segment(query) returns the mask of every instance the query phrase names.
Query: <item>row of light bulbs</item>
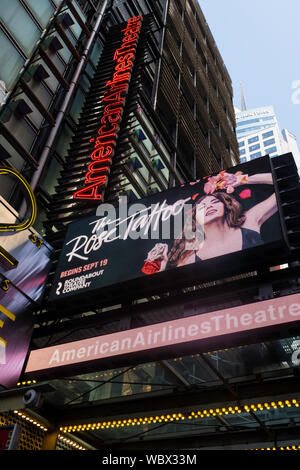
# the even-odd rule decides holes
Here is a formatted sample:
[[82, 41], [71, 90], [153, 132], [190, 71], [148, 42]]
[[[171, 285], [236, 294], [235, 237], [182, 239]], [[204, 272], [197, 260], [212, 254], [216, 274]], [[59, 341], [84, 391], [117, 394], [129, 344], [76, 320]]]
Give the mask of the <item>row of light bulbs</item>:
[[288, 450], [288, 451], [292, 450], [296, 451], [300, 450], [300, 445], [291, 445], [293, 446], [288, 446], [282, 447], [284, 446], [279, 447], [263, 448], [250, 449], [250, 450], [261, 451], [270, 451], [275, 450], [284, 451]]
[[231, 415], [243, 413], [249, 413], [257, 411], [267, 410], [294, 406], [299, 407], [299, 399], [283, 400], [240, 406], [232, 406], [212, 409], [193, 411], [187, 414], [180, 413], [166, 414], [147, 417], [125, 419], [75, 425], [64, 426], [60, 427], [60, 432], [77, 432], [90, 431], [102, 429], [121, 428], [132, 426], [138, 426], [148, 424], [175, 422], [187, 420], [193, 420], [201, 418], [206, 418], [225, 415]]
[[30, 380], [26, 381], [18, 382], [17, 384], [18, 388], [19, 386], [23, 386], [35, 384], [37, 383], [36, 380]]
[[23, 412], [16, 410], [14, 410], [14, 413], [23, 419], [38, 427], [40, 429], [45, 432], [49, 430], [44, 426], [44, 423], [39, 422], [35, 419], [28, 415]]
[[159, 423], [163, 422], [184, 420], [186, 418], [180, 413], [175, 413], [171, 415], [151, 416], [152, 417], [137, 418], [118, 420], [103, 422], [76, 425], [70, 426], [60, 427], [60, 431], [65, 432], [87, 431], [91, 431], [101, 429], [116, 428], [128, 426], [138, 426], [142, 424], [150, 424], [159, 422]]
[[62, 441], [66, 444], [71, 445], [74, 449], [81, 450], [88, 450], [76, 442], [71, 439], [66, 437], [63, 435], [59, 434], [58, 437], [58, 439]]
[[293, 400], [278, 401], [276, 402], [274, 401], [270, 403], [258, 404], [254, 405], [254, 404], [250, 405], [250, 407], [247, 405], [244, 406], [246, 412], [257, 411], [261, 411], [264, 409], [268, 409], [268, 410], [272, 408], [274, 409], [288, 407], [293, 407], [291, 406], [299, 407], [299, 402], [300, 400], [296, 399], [291, 399]]
[[[114, 421], [105, 423], [89, 424], [78, 425], [78, 426], [61, 427], [59, 430], [65, 432], [88, 431], [96, 429], [100, 429], [114, 427], [136, 425], [167, 421], [182, 420], [186, 419], [186, 417], [180, 413], [174, 413], [171, 415], [164, 415], [153, 417], [146, 417], [144, 418]], [[38, 427], [45, 432], [48, 430], [45, 426], [26, 414], [15, 409], [15, 414]], [[59, 433], [58, 439], [78, 450], [88, 450], [75, 441]], [[252, 450], [258, 451], [285, 450], [300, 450], [300, 445], [291, 445], [293, 446], [249, 449]], [[191, 419], [201, 417], [215, 416], [214, 410], [203, 410], [203, 412], [192, 412], [187, 418]], [[225, 409], [232, 413], [237, 412], [239, 413], [243, 411], [237, 406], [235, 407], [228, 407], [228, 409], [222, 408], [222, 413], [219, 408], [215, 410], [219, 414], [226, 413]], [[288, 407], [290, 403], [287, 399], [285, 402]], [[292, 400], [292, 403], [296, 405], [296, 400]], [[245, 408], [249, 408], [246, 404]], [[284, 402], [277, 402], [283, 404]], [[299, 403], [297, 403], [298, 407]]]
[[[40, 422], [28, 415], [20, 411], [14, 409], [14, 413], [23, 419], [38, 427], [40, 429], [45, 432], [49, 430]], [[58, 439], [70, 445], [76, 449], [81, 450], [88, 450], [79, 444], [73, 440], [63, 435], [59, 434], [58, 435]]]

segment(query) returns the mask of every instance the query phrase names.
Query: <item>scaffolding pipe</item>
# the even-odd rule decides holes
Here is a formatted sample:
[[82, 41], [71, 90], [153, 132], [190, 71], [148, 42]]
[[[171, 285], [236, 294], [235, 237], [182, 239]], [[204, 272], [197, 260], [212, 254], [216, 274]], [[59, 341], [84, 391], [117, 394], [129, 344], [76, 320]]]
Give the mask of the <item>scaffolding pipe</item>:
[[93, 42], [97, 34], [99, 29], [107, 6], [108, 0], [105, 0], [96, 21], [80, 61], [72, 78], [69, 89], [65, 97], [62, 105], [60, 109], [56, 118], [55, 124], [51, 130], [38, 163], [39, 163], [39, 167], [35, 172], [31, 180], [30, 185], [33, 191], [35, 190], [42, 172], [44, 168], [48, 158], [49, 154], [60, 129], [61, 125], [66, 113], [72, 97], [76, 86], [79, 79], [89, 53]]

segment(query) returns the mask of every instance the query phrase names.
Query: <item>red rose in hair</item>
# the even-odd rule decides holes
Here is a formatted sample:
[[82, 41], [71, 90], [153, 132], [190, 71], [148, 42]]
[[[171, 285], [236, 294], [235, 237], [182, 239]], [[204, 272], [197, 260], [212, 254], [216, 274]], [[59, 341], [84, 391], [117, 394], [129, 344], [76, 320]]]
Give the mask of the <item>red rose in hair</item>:
[[160, 271], [161, 265], [161, 260], [156, 260], [154, 261], [145, 261], [142, 271], [144, 274], [149, 275], [153, 274]]
[[204, 190], [205, 194], [211, 194], [217, 191], [221, 191], [226, 190], [227, 194], [231, 194], [235, 191], [235, 187], [244, 184], [248, 184], [248, 175], [245, 175], [241, 172], [236, 172], [235, 174], [227, 173], [226, 170], [222, 170], [218, 175], [214, 176], [208, 178], [208, 180], [204, 186]]

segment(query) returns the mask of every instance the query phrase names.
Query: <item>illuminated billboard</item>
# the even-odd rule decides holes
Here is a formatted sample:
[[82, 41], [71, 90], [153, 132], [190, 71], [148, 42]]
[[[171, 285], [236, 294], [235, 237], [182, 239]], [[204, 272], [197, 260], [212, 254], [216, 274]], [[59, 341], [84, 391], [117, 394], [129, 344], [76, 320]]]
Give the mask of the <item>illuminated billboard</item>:
[[[267, 156], [169, 190], [158, 193], [129, 206], [125, 202], [116, 207], [105, 204], [98, 206], [97, 215], [70, 224], [66, 236], [49, 297], [50, 301], [60, 301], [76, 296], [87, 303], [95, 301], [95, 306], [105, 295], [105, 290], [116, 295], [122, 286], [149, 292], [159, 286], [169, 287], [188, 281], [195, 282], [216, 279], [218, 275], [231, 275], [269, 263], [268, 259], [276, 262], [288, 248], [280, 215], [280, 205], [273, 177], [272, 162]], [[84, 297], [88, 291], [90, 297]]]
[[[33, 330], [33, 323], [32, 310], [37, 306], [43, 295], [50, 267], [50, 258], [52, 249], [38, 233], [30, 227], [21, 231], [11, 232], [0, 231], [0, 246], [1, 250], [0, 263], [0, 384], [7, 388], [15, 386], [20, 376], [28, 350]], [[17, 215], [4, 199], [0, 197], [0, 221], [10, 224], [15, 224], [18, 220]], [[7, 261], [14, 260], [12, 265]]]
[[78, 341], [62, 344], [31, 351], [26, 367], [25, 373], [37, 376], [49, 373], [53, 378], [53, 372], [65, 374], [68, 369], [72, 373], [86, 371], [93, 368], [120, 366], [130, 364], [134, 361], [146, 361], [171, 357], [175, 354], [179, 355], [187, 354], [232, 346], [237, 341], [242, 344], [244, 340], [251, 341], [250, 335], [257, 340], [260, 330], [265, 336], [268, 332], [282, 330], [283, 325], [291, 326], [298, 325], [300, 316], [300, 293], [241, 306], [187, 317], [142, 327]]

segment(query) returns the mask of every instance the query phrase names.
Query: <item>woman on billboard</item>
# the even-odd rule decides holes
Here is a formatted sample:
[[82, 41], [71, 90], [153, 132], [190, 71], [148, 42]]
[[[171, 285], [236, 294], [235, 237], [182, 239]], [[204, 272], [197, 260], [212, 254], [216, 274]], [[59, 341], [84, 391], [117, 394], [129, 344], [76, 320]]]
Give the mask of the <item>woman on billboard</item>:
[[[252, 185], [261, 184], [273, 184], [272, 173], [266, 173], [249, 176], [239, 172], [232, 174], [222, 171], [216, 176], [210, 177], [204, 187], [204, 195], [198, 196], [193, 207], [189, 225], [185, 226], [181, 237], [176, 239], [168, 254], [168, 244], [157, 244], [148, 254], [146, 262], [151, 263], [154, 272], [163, 271], [167, 269], [182, 266], [239, 251], [263, 244], [261, 236], [261, 226], [278, 210], [275, 193], [246, 211], [244, 211], [240, 202], [232, 195], [237, 187], [246, 184]], [[243, 197], [247, 198], [251, 194], [250, 189], [245, 189]], [[147, 268], [142, 270], [146, 273]]]

